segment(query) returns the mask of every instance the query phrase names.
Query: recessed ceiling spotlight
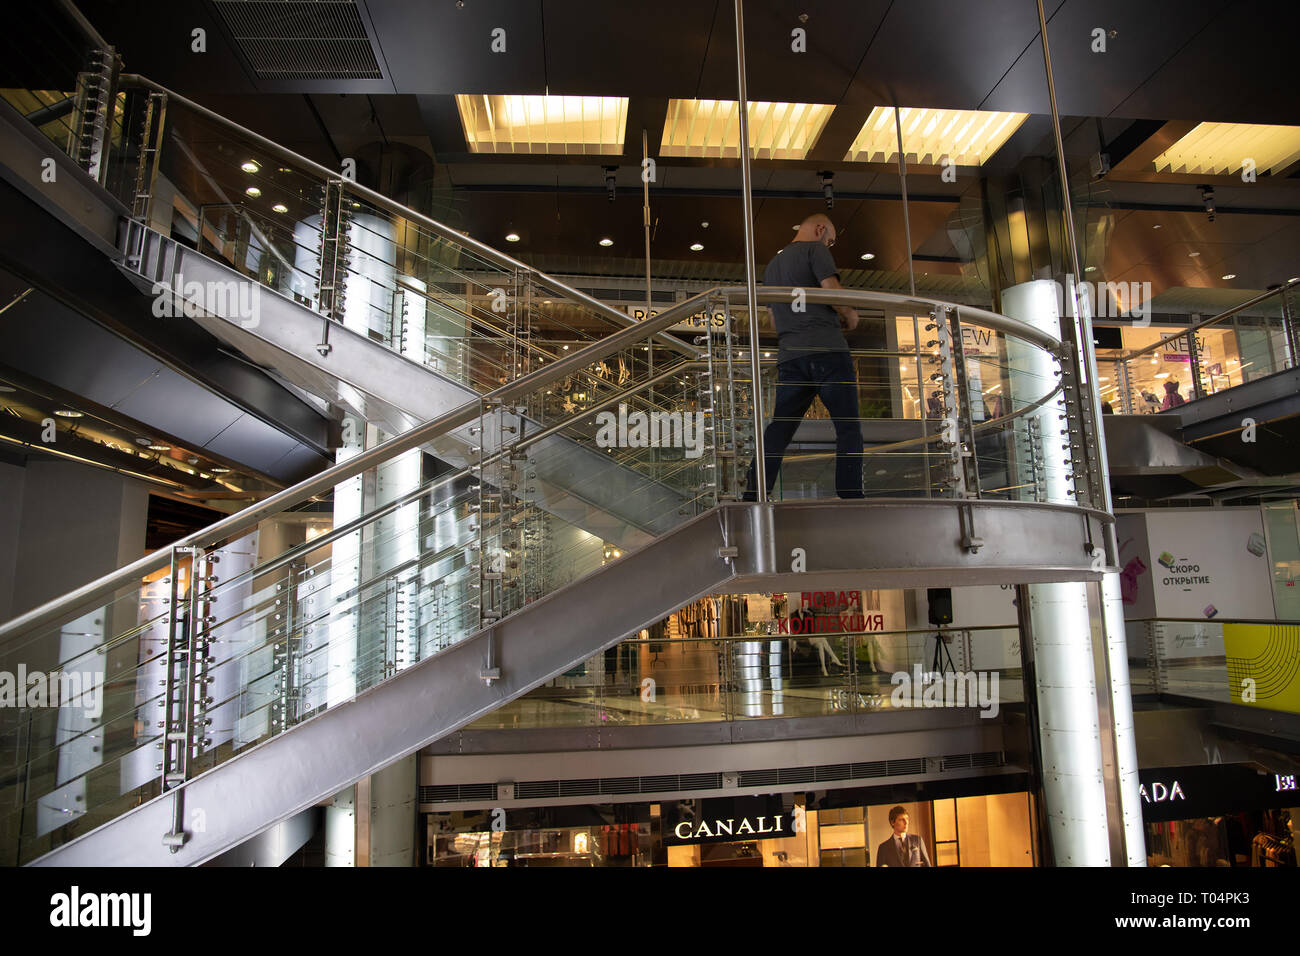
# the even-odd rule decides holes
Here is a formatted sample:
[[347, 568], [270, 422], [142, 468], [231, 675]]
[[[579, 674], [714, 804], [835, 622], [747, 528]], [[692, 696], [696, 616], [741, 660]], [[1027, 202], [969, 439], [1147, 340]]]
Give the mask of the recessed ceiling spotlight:
[[[357, 201], [353, 201], [351, 205], [352, 205], [353, 208], [360, 208], [361, 204]], [[464, 234], [468, 236], [468, 231]]]
[[869, 261], [875, 259], [875, 254], [870, 252], [866, 252], [861, 255], [861, 260], [865, 261]]
[[57, 416], [67, 418], [78, 418], [83, 417], [83, 413], [72, 409], [56, 409], [53, 413]]
[[222, 474], [229, 473], [231, 469], [227, 467], [219, 466], [213, 466], [210, 471], [217, 474]]
[[242, 163], [240, 168], [244, 171], [250, 174], [260, 172], [260, 165], [254, 161], [250, 160]]
[[1200, 253], [1198, 251], [1188, 252], [1188, 257], [1199, 257]]
[[1096, 271], [1097, 266], [1093, 265], [1085, 266], [1085, 272], [1088, 273]]
[[701, 227], [706, 229], [709, 228], [709, 222], [707, 221], [702, 221], [701, 223]]
[[253, 198], [258, 198], [261, 194], [261, 190], [257, 187], [251, 186], [246, 189], [247, 195]]
[[1231, 273], [1227, 274], [1224, 274], [1221, 278], [1226, 281], [1227, 280], [1231, 280], [1236, 278], [1236, 274]]
[[171, 451], [171, 446], [163, 444], [151, 444], [147, 446], [150, 450], [158, 452]]
[[696, 242], [690, 245], [690, 250], [695, 252], [702, 251], [704, 247], [701, 243]]
[[604, 237], [599, 240], [599, 245], [603, 247], [608, 247], [613, 245], [613, 239], [606, 237]]
[[287, 205], [280, 203], [276, 203], [272, 208], [274, 212], [279, 213], [284, 213], [288, 211]]
[[1292, 277], [1287, 280], [1289, 282], [1300, 282], [1300, 277]]
[[515, 242], [519, 242], [521, 238], [519, 234], [515, 232], [508, 232], [505, 237], [506, 241], [514, 243]]
[[1152, 228], [1155, 229], [1160, 229], [1162, 228], [1162, 224], [1158, 223], [1157, 224], [1153, 224]]

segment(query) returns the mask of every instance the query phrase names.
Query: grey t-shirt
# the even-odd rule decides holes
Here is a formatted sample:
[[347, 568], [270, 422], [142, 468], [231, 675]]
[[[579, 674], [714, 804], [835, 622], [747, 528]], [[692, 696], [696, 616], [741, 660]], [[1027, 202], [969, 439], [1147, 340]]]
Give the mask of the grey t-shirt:
[[[831, 306], [806, 303], [802, 312], [795, 312], [790, 301], [771, 305], [779, 340], [778, 363], [829, 351], [846, 351], [848, 346], [842, 331], [839, 316]], [[831, 253], [824, 243], [816, 241], [792, 242], [773, 258], [766, 268], [763, 280], [764, 285], [818, 289], [825, 278], [838, 275]]]

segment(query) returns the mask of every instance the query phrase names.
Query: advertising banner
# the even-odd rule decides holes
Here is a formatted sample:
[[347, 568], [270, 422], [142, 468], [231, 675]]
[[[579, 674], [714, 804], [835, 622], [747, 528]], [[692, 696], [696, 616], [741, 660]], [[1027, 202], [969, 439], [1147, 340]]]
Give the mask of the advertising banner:
[[1223, 640], [1225, 647], [1230, 695], [1233, 703], [1292, 713], [1300, 713], [1300, 625], [1228, 623], [1223, 626]]
[[[1269, 620], [1274, 617], [1271, 576], [1260, 512], [1254, 508], [1210, 510], [1175, 510], [1121, 516], [1118, 528], [1122, 569], [1121, 583], [1127, 617], [1158, 617], [1164, 619], [1194, 619], [1237, 618]], [[1149, 588], [1151, 606], [1146, 602]]]

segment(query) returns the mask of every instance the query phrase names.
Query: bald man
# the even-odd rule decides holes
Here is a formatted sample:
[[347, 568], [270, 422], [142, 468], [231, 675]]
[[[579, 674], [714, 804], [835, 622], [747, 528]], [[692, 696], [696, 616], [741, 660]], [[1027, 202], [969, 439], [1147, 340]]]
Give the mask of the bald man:
[[[767, 492], [772, 492], [786, 448], [815, 397], [820, 396], [833, 420], [836, 434], [836, 494], [841, 498], [862, 498], [862, 449], [856, 372], [842, 328], [851, 331], [858, 325], [858, 314], [853, 308], [799, 303], [792, 295], [792, 302], [772, 305], [779, 344], [775, 407], [764, 433]], [[836, 238], [836, 230], [828, 216], [818, 213], [805, 218], [790, 244], [772, 259], [764, 274], [763, 285], [800, 288], [842, 289], [830, 249]], [[755, 469], [751, 461], [743, 500], [757, 500]]]

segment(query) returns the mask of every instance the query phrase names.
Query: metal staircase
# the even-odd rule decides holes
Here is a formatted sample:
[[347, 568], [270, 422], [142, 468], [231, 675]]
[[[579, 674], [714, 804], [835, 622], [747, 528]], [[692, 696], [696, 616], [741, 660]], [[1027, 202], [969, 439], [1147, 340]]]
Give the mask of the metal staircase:
[[[755, 382], [749, 358], [757, 349], [730, 321], [685, 344], [668, 331], [697, 312], [729, 311], [741, 290], [715, 288], [638, 324], [518, 262], [304, 160], [258, 180], [274, 150], [226, 170], [211, 169], [193, 150], [139, 149], [138, 163], [162, 165], [129, 179], [135, 218], [122, 230], [123, 268], [143, 278], [159, 303], [180, 308], [248, 354], [319, 390], [394, 437], [347, 443], [336, 466], [0, 627], [0, 670], [72, 675], [57, 699], [0, 711], [0, 751], [14, 754], [13, 769], [0, 779], [0, 860], [6, 863], [191, 865], [201, 863], [517, 696], [706, 592], [1096, 580], [1104, 528], [1096, 466], [1084, 450], [1063, 464], [1042, 449], [1086, 427], [1058, 368], [1064, 356], [1057, 337], [1002, 315], [939, 301], [844, 290], [805, 290], [807, 302], [860, 307], [887, 305], [919, 315], [915, 349], [876, 356], [896, 383], [902, 367], [938, 405], [895, 403], [893, 438], [864, 452], [864, 501], [810, 501], [832, 486], [829, 455], [785, 464], [779, 504], [738, 503], [754, 443]], [[196, 208], [197, 253], [149, 228], [151, 183], [178, 153], [214, 201]], [[139, 78], [120, 77], [155, 112], [165, 94], [170, 127], [228, 126], [225, 121]], [[242, 183], [287, 207], [293, 192], [305, 204], [291, 226], [228, 200]], [[254, 279], [264, 286], [256, 311], [217, 307], [211, 293]], [[657, 445], [626, 426], [635, 413], [668, 430]], [[968, 326], [987, 330], [989, 349], [970, 355], [959, 345]], [[1005, 404], [991, 416], [980, 395], [996, 378]], [[418, 452], [430, 449], [450, 470], [430, 476]], [[759, 302], [788, 301], [792, 289], [762, 289]], [[688, 415], [699, 443], [688, 445]]]

